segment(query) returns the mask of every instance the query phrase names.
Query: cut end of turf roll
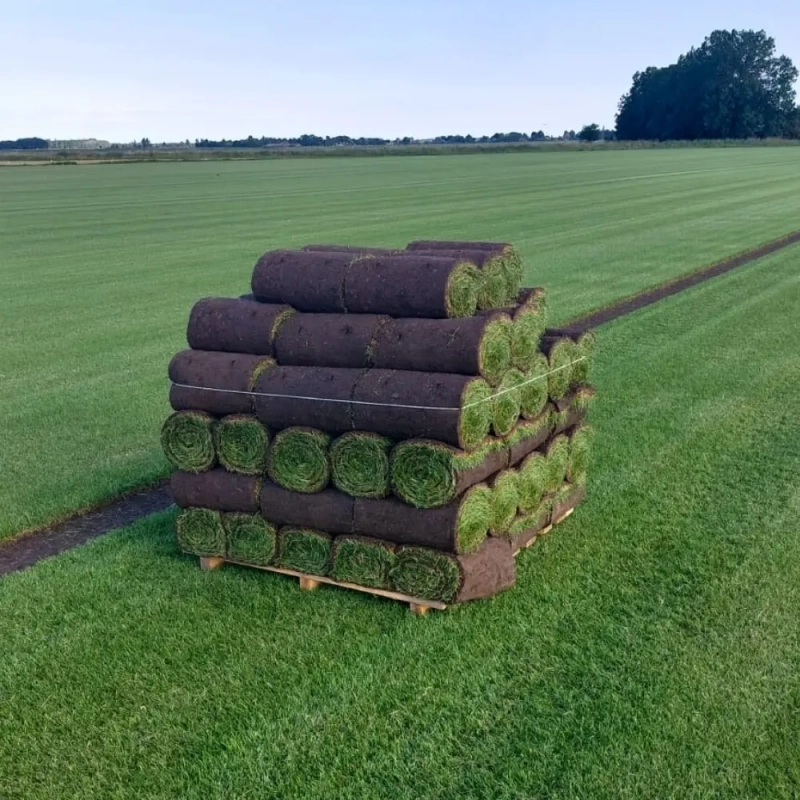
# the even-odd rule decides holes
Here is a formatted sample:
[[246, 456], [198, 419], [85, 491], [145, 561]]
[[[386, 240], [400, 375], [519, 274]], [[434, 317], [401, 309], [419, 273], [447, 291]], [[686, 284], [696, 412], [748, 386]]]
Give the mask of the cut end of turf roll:
[[492, 403], [489, 399], [493, 391], [486, 381], [479, 377], [469, 381], [462, 394], [461, 401], [461, 410], [459, 414], [459, 438], [462, 449], [471, 450], [478, 446], [488, 434], [492, 423]]
[[579, 384], [586, 383], [589, 379], [590, 369], [596, 349], [596, 337], [593, 332], [588, 331], [581, 334], [575, 345], [576, 357], [584, 359], [575, 363], [571, 378], [573, 384]]
[[338, 581], [367, 587], [384, 589], [389, 587], [389, 574], [395, 563], [395, 546], [391, 543], [369, 537], [349, 536], [341, 536], [334, 540], [331, 559], [332, 563], [331, 577]]
[[268, 450], [267, 470], [271, 479], [280, 486], [291, 491], [306, 493], [314, 493], [322, 491], [328, 484], [330, 476], [330, 466], [328, 453], [330, 441], [328, 434], [313, 428], [299, 427], [291, 427], [280, 431], [274, 438]]
[[[248, 388], [251, 392], [255, 390], [257, 384], [260, 377], [271, 368], [277, 365], [277, 363], [274, 358], [265, 357], [258, 362], [250, 375]], [[284, 317], [284, 322], [287, 317]]]
[[544, 313], [532, 306], [522, 306], [514, 315], [512, 338], [512, 362], [514, 366], [523, 372], [527, 372], [533, 367], [535, 359], [540, 356], [539, 351], [540, 340], [544, 332], [546, 323]]
[[455, 497], [456, 483], [454, 448], [439, 442], [421, 439], [401, 442], [392, 450], [391, 463], [392, 484], [395, 494], [405, 502], [419, 508], [433, 508], [445, 505]]
[[447, 603], [454, 602], [462, 583], [462, 573], [457, 560], [454, 556], [426, 548], [409, 546], [397, 548], [394, 567], [390, 570], [390, 584], [391, 588], [408, 596]]
[[165, 454], [172, 465], [185, 472], [197, 473], [210, 470], [216, 463], [216, 454], [213, 435], [215, 420], [210, 414], [198, 411], [178, 411], [169, 416], [162, 426], [161, 435], [161, 443]]
[[548, 398], [548, 361], [542, 354], [537, 352], [530, 363], [530, 368], [523, 375], [523, 384], [520, 389], [521, 395], [520, 413], [523, 418], [530, 420], [539, 416], [545, 408]]
[[459, 554], [465, 554], [475, 552], [480, 546], [488, 534], [492, 511], [492, 492], [486, 484], [478, 484], [467, 491], [460, 502], [456, 523], [455, 538], [456, 549]]
[[266, 427], [255, 417], [248, 415], [230, 415], [221, 419], [215, 428], [214, 435], [219, 462], [227, 471], [249, 475], [259, 475], [264, 473], [266, 468], [269, 437]]
[[549, 358], [548, 392], [551, 398], [558, 399], [564, 397], [568, 392], [572, 383], [572, 377], [576, 364], [574, 363], [578, 357], [577, 346], [573, 341], [567, 338], [561, 338], [551, 348]]
[[518, 493], [519, 503], [519, 509], [522, 514], [529, 514], [535, 511], [541, 503], [542, 498], [548, 487], [548, 462], [546, 456], [540, 452], [536, 451], [526, 457], [519, 469]]
[[329, 535], [323, 532], [305, 528], [284, 527], [278, 530], [276, 562], [277, 566], [310, 575], [326, 576], [330, 568], [330, 555], [332, 539]]
[[568, 437], [564, 435], [558, 435], [549, 444], [546, 451], [546, 478], [545, 491], [556, 491], [563, 482], [565, 478], [569, 459], [570, 450]]
[[511, 246], [504, 248], [504, 255], [506, 282], [507, 288], [506, 292], [507, 302], [514, 302], [520, 293], [523, 277], [523, 267], [522, 260], [518, 252]]
[[508, 535], [511, 525], [516, 517], [519, 503], [519, 473], [514, 469], [501, 471], [495, 478], [491, 489], [492, 493], [490, 525], [490, 534], [495, 535]]
[[343, 434], [332, 443], [330, 449], [330, 460], [332, 479], [336, 488], [345, 493], [357, 497], [382, 498], [389, 494], [390, 486], [389, 452], [393, 444], [392, 440], [374, 433], [354, 431]]
[[226, 534], [226, 557], [230, 560], [245, 564], [260, 566], [265, 566], [271, 563], [275, 555], [276, 549], [277, 527], [256, 514], [228, 513], [223, 515], [223, 524]]
[[553, 506], [553, 498], [550, 496], [543, 497], [537, 508], [533, 511], [521, 514], [513, 521], [509, 529], [509, 533], [512, 538], [519, 536], [529, 531], [546, 527], [551, 517]]
[[482, 310], [500, 309], [508, 305], [511, 278], [508, 273], [506, 262], [502, 255], [497, 254], [490, 257], [485, 261], [480, 272], [480, 284], [477, 296], [477, 307]]
[[512, 336], [515, 325], [507, 314], [499, 314], [494, 316], [486, 323], [479, 345], [479, 372], [492, 386], [498, 384], [511, 366], [512, 350]]
[[180, 549], [187, 553], [202, 557], [225, 557], [225, 534], [221, 512], [202, 508], [188, 508], [179, 515], [176, 522], [177, 541]]
[[446, 311], [449, 318], [468, 317], [473, 316], [477, 308], [478, 295], [481, 273], [474, 265], [467, 262], [461, 262], [452, 269], [446, 286]]
[[[275, 316], [270, 333], [270, 341], [274, 342], [281, 325], [298, 312], [294, 309], [288, 306], [287, 308]], [[254, 381], [252, 385], [256, 385]]]
[[569, 440], [569, 453], [566, 474], [567, 480], [572, 484], [585, 485], [592, 448], [593, 431], [589, 426], [583, 425], [573, 432]]
[[519, 370], [511, 369], [505, 375], [495, 391], [496, 395], [491, 402], [492, 406], [492, 426], [496, 435], [504, 436], [510, 433], [519, 418], [521, 409], [521, 386], [524, 381], [524, 376]]

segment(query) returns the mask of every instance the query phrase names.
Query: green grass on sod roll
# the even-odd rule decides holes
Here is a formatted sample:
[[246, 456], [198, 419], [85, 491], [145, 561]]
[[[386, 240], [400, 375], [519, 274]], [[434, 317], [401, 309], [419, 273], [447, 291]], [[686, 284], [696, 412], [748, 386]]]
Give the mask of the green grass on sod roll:
[[544, 411], [532, 419], [518, 423], [508, 436], [503, 440], [508, 448], [512, 448], [521, 441], [539, 436], [544, 428], [549, 428], [553, 423], [551, 407], [547, 407]]
[[490, 385], [494, 386], [498, 384], [511, 366], [512, 354], [512, 338], [515, 328], [511, 318], [506, 315], [501, 315], [494, 319], [490, 320], [485, 326], [479, 347], [479, 355], [480, 373]]
[[332, 565], [330, 574], [335, 580], [373, 588], [388, 588], [390, 571], [395, 563], [395, 546], [391, 543], [365, 537], [351, 536], [341, 536], [334, 540], [331, 557]]
[[565, 337], [554, 344], [550, 352], [549, 361], [548, 392], [552, 398], [558, 399], [567, 394], [571, 386], [574, 370], [577, 365], [573, 363], [579, 356], [576, 343]]
[[521, 385], [524, 381], [524, 375], [517, 369], [511, 369], [506, 374], [503, 379], [495, 390], [496, 397], [491, 401], [492, 407], [492, 424], [495, 434], [499, 436], [504, 436], [510, 433], [520, 416], [521, 404]]
[[574, 484], [585, 484], [592, 448], [593, 431], [589, 426], [583, 425], [575, 430], [569, 440], [569, 453], [566, 474], [567, 479]]
[[456, 523], [455, 539], [458, 552], [464, 554], [475, 552], [484, 540], [488, 532], [492, 513], [492, 491], [486, 484], [480, 484], [470, 488], [464, 495], [461, 501]]
[[519, 502], [519, 475], [517, 470], [510, 469], [504, 471], [497, 475], [491, 488], [492, 494], [490, 528], [490, 532], [495, 535], [507, 534], [517, 514]]
[[552, 513], [553, 505], [553, 497], [548, 495], [543, 497], [537, 507], [532, 511], [524, 513], [517, 517], [512, 523], [509, 529], [509, 535], [512, 537], [517, 536], [535, 527], [545, 527]]
[[594, 386], [588, 385], [577, 387], [573, 401], [573, 405], [577, 410], [585, 412], [590, 408], [596, 396], [596, 390]]
[[277, 552], [275, 562], [278, 567], [289, 569], [311, 575], [326, 576], [330, 568], [330, 557], [332, 540], [331, 536], [324, 532], [303, 528], [284, 527], [279, 529], [277, 539]]
[[265, 426], [255, 417], [248, 415], [229, 415], [221, 419], [215, 427], [214, 436], [219, 463], [229, 471], [249, 475], [263, 474], [266, 468], [269, 439], [269, 434]]
[[413, 597], [450, 603], [454, 601], [458, 593], [462, 579], [461, 571], [457, 559], [451, 555], [427, 548], [408, 546], [398, 548], [395, 558], [395, 564], [390, 573], [390, 586], [394, 590]]
[[334, 440], [330, 447], [331, 474], [334, 485], [341, 491], [356, 497], [382, 498], [388, 496], [390, 489], [390, 478], [389, 455], [393, 441], [378, 434], [359, 431], [347, 432]]
[[542, 452], [535, 451], [524, 459], [518, 470], [519, 474], [518, 488], [519, 500], [519, 509], [522, 514], [528, 514], [534, 512], [540, 504], [543, 496], [548, 488], [548, 462], [546, 457]]
[[596, 349], [596, 337], [593, 332], [587, 331], [580, 335], [576, 344], [576, 350], [577, 356], [585, 359], [575, 364], [572, 372], [571, 379], [573, 384], [577, 384], [586, 383], [589, 379], [589, 373]]
[[540, 357], [539, 344], [546, 325], [546, 318], [545, 313], [534, 306], [525, 305], [516, 313], [513, 321], [512, 342], [512, 364], [523, 372], [529, 371], [534, 365], [535, 360]]
[[176, 530], [178, 545], [184, 552], [203, 557], [223, 557], [225, 553], [225, 533], [221, 513], [217, 511], [203, 508], [189, 508], [180, 513], [176, 522]]
[[506, 280], [506, 303], [514, 302], [518, 296], [523, 281], [524, 271], [522, 260], [519, 254], [515, 248], [511, 247], [504, 254], [504, 269]]
[[570, 453], [569, 438], [562, 434], [554, 438], [549, 444], [546, 451], [546, 459], [547, 463], [546, 472], [546, 482], [545, 487], [546, 491], [556, 491], [565, 479]]
[[505, 260], [500, 254], [492, 256], [485, 261], [480, 272], [480, 285], [477, 297], [477, 305], [480, 310], [500, 309], [507, 305], [509, 300], [510, 280]]
[[198, 411], [185, 411], [172, 413], [163, 424], [161, 432], [161, 442], [164, 452], [171, 464], [183, 471], [195, 473], [206, 471], [214, 467], [216, 463], [216, 455], [213, 434], [215, 420], [211, 415]]
[[270, 564], [275, 556], [276, 548], [277, 527], [258, 514], [228, 513], [221, 516], [226, 535], [226, 557], [233, 561], [256, 566], [265, 566]]
[[464, 262], [455, 266], [450, 275], [446, 290], [446, 306], [448, 316], [452, 318], [473, 316], [477, 308], [479, 291], [482, 284], [480, 271], [474, 265]]
[[527, 420], [533, 419], [541, 414], [548, 400], [548, 364], [547, 360], [542, 354], [537, 352], [531, 361], [531, 366], [523, 375], [523, 384], [520, 389], [520, 414]]
[[461, 409], [459, 416], [459, 437], [466, 450], [473, 449], [487, 437], [492, 424], [492, 403], [489, 399], [493, 392], [492, 388], [482, 379], [477, 378], [469, 382], [463, 393]]
[[270, 477], [279, 485], [289, 490], [304, 493], [315, 493], [323, 490], [328, 484], [330, 476], [329, 450], [330, 438], [327, 433], [311, 428], [294, 427], [283, 430], [274, 436], [268, 452], [267, 470]]

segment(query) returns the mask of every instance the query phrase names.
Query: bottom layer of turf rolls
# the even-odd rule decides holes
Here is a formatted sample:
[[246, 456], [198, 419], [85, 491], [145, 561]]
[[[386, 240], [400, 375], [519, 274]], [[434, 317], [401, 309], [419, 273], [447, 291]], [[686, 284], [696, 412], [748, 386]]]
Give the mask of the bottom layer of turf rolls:
[[267, 470], [270, 477], [277, 484], [288, 490], [303, 493], [315, 493], [321, 491], [327, 486], [330, 476], [330, 465], [328, 453], [330, 438], [326, 433], [312, 428], [300, 427], [292, 427], [280, 431], [274, 438], [268, 452]]
[[387, 542], [366, 537], [350, 536], [341, 536], [334, 540], [332, 552], [332, 565], [330, 576], [337, 581], [373, 588], [387, 589], [389, 585], [389, 574], [395, 563], [395, 546]]
[[262, 423], [252, 415], [230, 415], [221, 419], [215, 427], [214, 436], [218, 458], [221, 465], [230, 471], [250, 475], [257, 475], [265, 473], [269, 440], [268, 431]]
[[181, 411], [171, 414], [162, 426], [161, 435], [161, 444], [167, 458], [178, 469], [187, 472], [197, 473], [209, 470], [216, 464], [216, 453], [213, 434], [215, 420], [211, 415], [200, 411]]
[[462, 579], [459, 565], [457, 559], [451, 555], [420, 547], [399, 547], [396, 553], [395, 563], [390, 572], [390, 586], [394, 590], [413, 597], [450, 603], [456, 599]]
[[330, 459], [332, 480], [336, 488], [352, 496], [378, 498], [389, 495], [389, 454], [392, 444], [391, 440], [378, 434], [356, 431], [343, 434], [333, 442], [330, 448]]
[[461, 501], [456, 523], [455, 538], [458, 553], [471, 553], [476, 551], [486, 537], [490, 525], [492, 513], [492, 491], [485, 483], [469, 488]]
[[273, 561], [276, 552], [277, 528], [259, 515], [232, 513], [223, 515], [223, 523], [226, 535], [226, 557], [230, 560], [256, 566], [267, 566]]
[[332, 537], [326, 533], [310, 529], [285, 527], [278, 530], [277, 544], [276, 565], [280, 567], [311, 575], [326, 576], [330, 568], [330, 555], [332, 543]]
[[220, 512], [202, 508], [188, 508], [178, 516], [176, 526], [178, 545], [184, 552], [202, 557], [223, 557], [225, 553], [225, 530], [223, 526], [222, 516]]

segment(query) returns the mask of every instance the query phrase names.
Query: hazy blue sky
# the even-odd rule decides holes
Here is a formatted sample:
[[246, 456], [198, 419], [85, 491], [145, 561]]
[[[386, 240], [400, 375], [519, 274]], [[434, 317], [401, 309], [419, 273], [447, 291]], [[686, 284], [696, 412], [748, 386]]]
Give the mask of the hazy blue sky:
[[0, 14], [0, 139], [39, 134], [47, 138], [95, 137], [123, 141], [149, 136], [153, 141], [304, 133], [426, 137], [444, 133], [490, 134], [498, 130], [560, 132], [593, 121], [612, 127], [617, 102], [637, 68], [670, 63], [715, 28], [762, 28], [775, 37], [778, 49], [800, 65], [800, 4], [793, 0], [673, 0], [656, 4], [617, 0], [552, 0], [548, 3], [513, 0], [403, 0], [391, 3], [344, 0], [338, 2], [253, 0], [225, 3], [138, 0], [124, 5], [105, 0], [15, 3]]

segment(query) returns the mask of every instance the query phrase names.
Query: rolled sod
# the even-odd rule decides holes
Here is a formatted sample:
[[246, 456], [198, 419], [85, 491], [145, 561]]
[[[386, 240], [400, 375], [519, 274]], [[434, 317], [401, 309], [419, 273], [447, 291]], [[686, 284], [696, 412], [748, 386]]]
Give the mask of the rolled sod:
[[222, 520], [226, 535], [226, 557], [233, 561], [258, 566], [265, 566], [270, 564], [275, 556], [276, 546], [277, 527], [257, 514], [228, 513], [223, 515]]
[[332, 537], [328, 534], [321, 531], [305, 528], [285, 527], [279, 529], [277, 539], [277, 551], [275, 561], [276, 565], [280, 567], [311, 575], [326, 576], [330, 569], [330, 558], [332, 542]]
[[219, 511], [198, 507], [185, 509], [178, 517], [176, 523], [177, 542], [180, 549], [187, 553], [202, 557], [223, 557], [225, 553], [225, 534], [221, 515]]
[[247, 392], [252, 392], [260, 376], [268, 372], [276, 364], [272, 358], [257, 355], [191, 350], [184, 350], [175, 355], [169, 366], [169, 377], [173, 384], [170, 389], [170, 402], [174, 410], [201, 410], [215, 415], [240, 414], [252, 413], [253, 408], [253, 397]]
[[507, 314], [495, 313], [490, 315], [460, 319], [392, 319], [377, 332], [372, 353], [372, 363], [376, 368], [484, 376], [490, 384], [496, 384], [511, 366], [511, 346], [512, 322]]
[[276, 332], [280, 327], [294, 312], [290, 306], [260, 303], [250, 300], [226, 298], [205, 298], [197, 302], [192, 309], [188, 326], [187, 337], [189, 345], [193, 350], [216, 351], [262, 355], [273, 355], [273, 343]]
[[586, 489], [585, 485], [576, 485], [564, 483], [557, 490], [553, 499], [553, 507], [551, 519], [553, 523], [559, 522], [567, 512], [574, 508], [586, 498]]
[[389, 322], [389, 317], [367, 314], [329, 314], [299, 313], [290, 318], [280, 327], [275, 342], [275, 355], [280, 365], [352, 368], [365, 368], [370, 366], [372, 350], [376, 336], [380, 328]]
[[390, 491], [390, 465], [389, 456], [393, 441], [376, 433], [353, 431], [342, 435], [330, 445], [330, 461], [332, 480], [337, 489], [351, 496], [377, 498], [386, 497]]
[[573, 485], [580, 485], [585, 483], [591, 454], [593, 432], [591, 428], [585, 425], [575, 429], [569, 439], [569, 454], [566, 473], [567, 480]]
[[262, 483], [261, 478], [231, 473], [219, 467], [207, 472], [196, 474], [184, 472], [176, 472], [171, 476], [170, 487], [175, 503], [182, 508], [200, 507], [220, 511], [251, 513], [257, 512], [259, 508], [259, 499]]
[[251, 415], [228, 415], [220, 420], [214, 428], [214, 439], [219, 462], [227, 471], [249, 475], [259, 475], [264, 473], [266, 469], [269, 434], [267, 429], [258, 419]]
[[596, 393], [595, 387], [584, 385], [575, 388], [562, 398], [553, 402], [555, 409], [554, 418], [554, 435], [574, 427], [585, 419], [588, 409], [593, 401]]
[[508, 452], [508, 466], [515, 466], [528, 455], [546, 442], [553, 430], [553, 416], [552, 407], [547, 406], [543, 412], [535, 419], [518, 423], [514, 430], [504, 439]]
[[569, 458], [569, 438], [562, 434], [552, 439], [549, 443], [546, 449], [546, 478], [545, 491], [556, 491], [565, 479]]
[[584, 360], [576, 364], [572, 374], [572, 379], [573, 383], [578, 384], [586, 383], [589, 379], [590, 370], [596, 350], [596, 337], [593, 332], [588, 331], [581, 334], [576, 343], [578, 355], [584, 358]]
[[503, 441], [487, 437], [474, 451], [464, 451], [434, 440], [414, 439], [399, 443], [392, 451], [391, 460], [392, 487], [395, 495], [405, 502], [418, 508], [433, 508], [445, 506], [469, 488], [504, 468], [507, 462], [507, 449]]
[[338, 252], [359, 255], [390, 255], [404, 252], [385, 248], [344, 245], [311, 244], [303, 247], [302, 251], [321, 252]]
[[252, 293], [260, 302], [289, 305], [300, 312], [344, 313], [347, 309], [344, 302], [345, 276], [352, 262], [366, 257], [348, 252], [318, 252], [278, 250], [265, 253], [259, 260], [254, 269], [251, 283]]
[[412, 597], [449, 603], [455, 602], [463, 579], [458, 560], [455, 556], [424, 547], [407, 546], [398, 548], [395, 558], [395, 563], [389, 575], [391, 589]]
[[511, 369], [506, 374], [493, 392], [495, 396], [491, 401], [492, 409], [492, 418], [491, 423], [495, 435], [502, 436], [509, 434], [516, 424], [520, 416], [521, 408], [521, 385], [524, 381], [524, 376], [519, 370]]
[[492, 390], [482, 378], [451, 374], [371, 369], [359, 379], [352, 396], [353, 429], [376, 432], [397, 440], [412, 438], [428, 438], [468, 450], [474, 449], [487, 435], [490, 427], [491, 403], [487, 400]]
[[572, 384], [572, 375], [579, 355], [576, 344], [571, 338], [564, 336], [554, 336], [544, 335], [540, 344], [542, 351], [548, 358], [548, 369], [550, 373], [548, 377], [548, 392], [551, 398], [557, 399], [566, 396]]
[[261, 492], [260, 503], [261, 512], [266, 519], [278, 525], [324, 530], [333, 534], [348, 534], [353, 532], [354, 498], [330, 487], [318, 493], [300, 496], [296, 493], [285, 489], [270, 481], [266, 481]]
[[492, 492], [486, 484], [479, 484], [470, 488], [459, 498], [445, 507], [432, 509], [418, 509], [395, 498], [377, 499], [357, 498], [354, 503], [353, 532], [360, 535], [373, 536], [399, 544], [419, 545], [449, 552], [463, 553], [474, 552], [487, 535], [490, 523]]
[[513, 586], [516, 581], [516, 568], [513, 549], [509, 538], [492, 537], [487, 539], [476, 553], [457, 557], [463, 580], [456, 598], [457, 603], [489, 597]]
[[489, 533], [495, 536], [507, 534], [517, 514], [519, 503], [519, 473], [514, 469], [502, 471], [495, 476], [490, 485], [492, 492], [490, 528]]
[[521, 393], [520, 413], [524, 419], [529, 420], [536, 418], [543, 412], [548, 400], [548, 361], [541, 353], [536, 353], [527, 372], [523, 372], [523, 384], [520, 389]]
[[329, 456], [330, 436], [320, 430], [304, 427], [293, 427], [281, 431], [275, 435], [270, 445], [267, 460], [267, 473], [274, 482], [285, 489], [306, 494], [320, 492], [327, 486], [330, 478], [330, 465]]
[[446, 318], [472, 316], [476, 310], [478, 290], [481, 284], [480, 272], [471, 264], [459, 258], [403, 254], [405, 255], [379, 256], [354, 261], [347, 270], [344, 286], [344, 309], [351, 313], [386, 314], [396, 317]]
[[544, 497], [535, 511], [525, 514], [519, 515], [512, 524], [509, 531], [512, 547], [515, 552], [528, 546], [551, 521], [553, 502], [552, 497]]
[[545, 313], [533, 306], [522, 305], [515, 313], [513, 317], [512, 344], [512, 364], [525, 373], [533, 368], [536, 359], [540, 357], [539, 344], [545, 329], [546, 322]]
[[520, 513], [524, 515], [534, 512], [540, 504], [545, 493], [549, 486], [548, 479], [549, 473], [547, 456], [535, 450], [524, 459], [519, 469], [518, 492]]
[[354, 428], [351, 402], [358, 380], [364, 374], [364, 370], [320, 367], [277, 366], [264, 373], [256, 385], [255, 408], [257, 417], [273, 431], [296, 426], [314, 427], [332, 434], [343, 433]]
[[213, 435], [215, 419], [207, 413], [198, 411], [173, 412], [167, 419], [161, 429], [161, 443], [165, 454], [171, 464], [180, 470], [195, 473], [207, 471], [215, 465], [217, 459]]
[[333, 545], [331, 559], [332, 566], [330, 574], [335, 580], [373, 588], [389, 588], [389, 574], [395, 563], [395, 545], [372, 537], [342, 536], [335, 539]]

